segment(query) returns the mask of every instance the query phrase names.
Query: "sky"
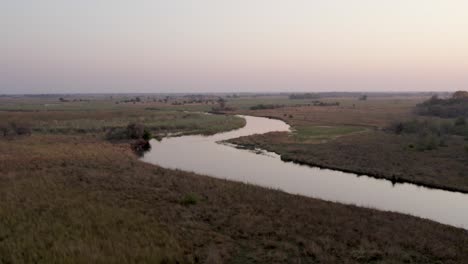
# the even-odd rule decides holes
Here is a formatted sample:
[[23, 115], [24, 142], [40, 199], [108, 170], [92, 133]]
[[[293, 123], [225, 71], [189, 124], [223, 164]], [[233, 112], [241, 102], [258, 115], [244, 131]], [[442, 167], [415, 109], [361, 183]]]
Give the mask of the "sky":
[[468, 0], [235, 0], [47, 0], [0, 0], [0, 94], [11, 93], [172, 92], [225, 92], [352, 91], [450, 91], [468, 88]]

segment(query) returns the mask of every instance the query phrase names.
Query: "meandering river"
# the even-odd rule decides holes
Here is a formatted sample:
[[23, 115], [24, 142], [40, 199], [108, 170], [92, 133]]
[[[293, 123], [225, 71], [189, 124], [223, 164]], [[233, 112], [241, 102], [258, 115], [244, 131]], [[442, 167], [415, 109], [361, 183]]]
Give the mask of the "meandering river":
[[289, 193], [296, 194], [337, 202], [388, 211], [398, 212], [429, 219], [445, 224], [468, 229], [468, 194], [426, 188], [411, 184], [399, 184], [393, 185], [391, 181], [332, 170], [315, 168], [282, 161], [277, 154], [265, 151], [261, 154], [235, 148], [217, 142], [238, 137], [277, 131], [290, 131], [290, 126], [279, 120], [248, 116], [241, 116], [247, 120], [244, 128], [211, 136], [188, 136], [165, 138], [160, 142], [155, 140], [151, 141], [152, 148], [142, 159], [146, 162], [169, 168], [190, 171], [219, 178], [248, 183], [281, 190]]

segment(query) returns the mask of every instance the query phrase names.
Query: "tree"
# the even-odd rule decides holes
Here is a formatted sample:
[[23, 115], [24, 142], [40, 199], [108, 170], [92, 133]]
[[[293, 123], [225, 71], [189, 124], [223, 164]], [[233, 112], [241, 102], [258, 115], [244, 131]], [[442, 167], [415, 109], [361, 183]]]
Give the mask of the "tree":
[[221, 98], [220, 99], [219, 97], [218, 102], [220, 109], [224, 109], [226, 107], [226, 103], [225, 99]]
[[468, 92], [466, 91], [459, 91], [455, 92], [452, 96], [453, 99], [458, 99], [456, 100], [463, 99], [468, 99]]
[[143, 138], [145, 129], [144, 130], [144, 126], [141, 124], [132, 123], [127, 126], [127, 134], [130, 139], [139, 139]]
[[150, 131], [146, 129], [144, 129], [143, 137], [142, 138], [147, 141], [151, 140], [152, 139], [152, 135]]

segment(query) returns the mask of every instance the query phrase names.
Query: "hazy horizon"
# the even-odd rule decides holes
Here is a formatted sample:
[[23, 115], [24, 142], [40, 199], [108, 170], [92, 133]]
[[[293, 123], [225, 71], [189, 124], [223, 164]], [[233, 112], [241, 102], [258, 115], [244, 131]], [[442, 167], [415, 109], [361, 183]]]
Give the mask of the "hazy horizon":
[[290, 1], [243, 0], [237, 1], [213, 0], [187, 1], [142, 1], [104, 0], [99, 1], [18, 0], [0, 2], [2, 41], [0, 45], [0, 94], [91, 93], [192, 93], [253, 92], [387, 92], [450, 91], [468, 89], [468, 1], [456, 0], [451, 1], [419, 0], [372, 1], [368, 0], [346, 1], [342, 0]]

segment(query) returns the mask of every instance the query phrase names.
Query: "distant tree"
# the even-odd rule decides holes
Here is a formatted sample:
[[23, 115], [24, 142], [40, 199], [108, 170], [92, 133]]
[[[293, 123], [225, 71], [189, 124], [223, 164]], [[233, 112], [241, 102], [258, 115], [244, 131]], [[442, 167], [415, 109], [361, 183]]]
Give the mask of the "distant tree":
[[304, 93], [302, 94], [293, 94], [289, 95], [289, 99], [292, 100], [309, 99], [316, 99], [320, 97], [316, 94], [310, 93]]
[[143, 138], [145, 130], [143, 125], [142, 124], [132, 123], [127, 126], [127, 132], [128, 138], [133, 139], [139, 139]]
[[[15, 122], [11, 122], [10, 125], [11, 131], [15, 134], [19, 136], [26, 135], [31, 135], [31, 130], [30, 126], [26, 124], [22, 124]], [[8, 131], [7, 132], [8, 134]]]
[[429, 100], [417, 105], [416, 109], [416, 113], [423, 115], [428, 115], [437, 116], [441, 117], [448, 118], [468, 117], [468, 92], [464, 91], [458, 91], [453, 94], [451, 98], [444, 99], [440, 99], [437, 95], [432, 96]]
[[427, 101], [429, 104], [433, 104], [434, 103], [439, 102], [440, 99], [439, 99], [438, 95], [434, 94], [436, 95], [431, 96], [431, 98]]
[[358, 98], [360, 99], [358, 100], [365, 101], [369, 98], [368, 97], [367, 95], [363, 95]]
[[220, 97], [218, 100], [218, 102], [220, 109], [224, 109], [226, 107], [226, 103], [225, 99], [224, 99]]
[[456, 92], [452, 95], [453, 100], [454, 99], [468, 99], [468, 92], [466, 91], [458, 91]]

